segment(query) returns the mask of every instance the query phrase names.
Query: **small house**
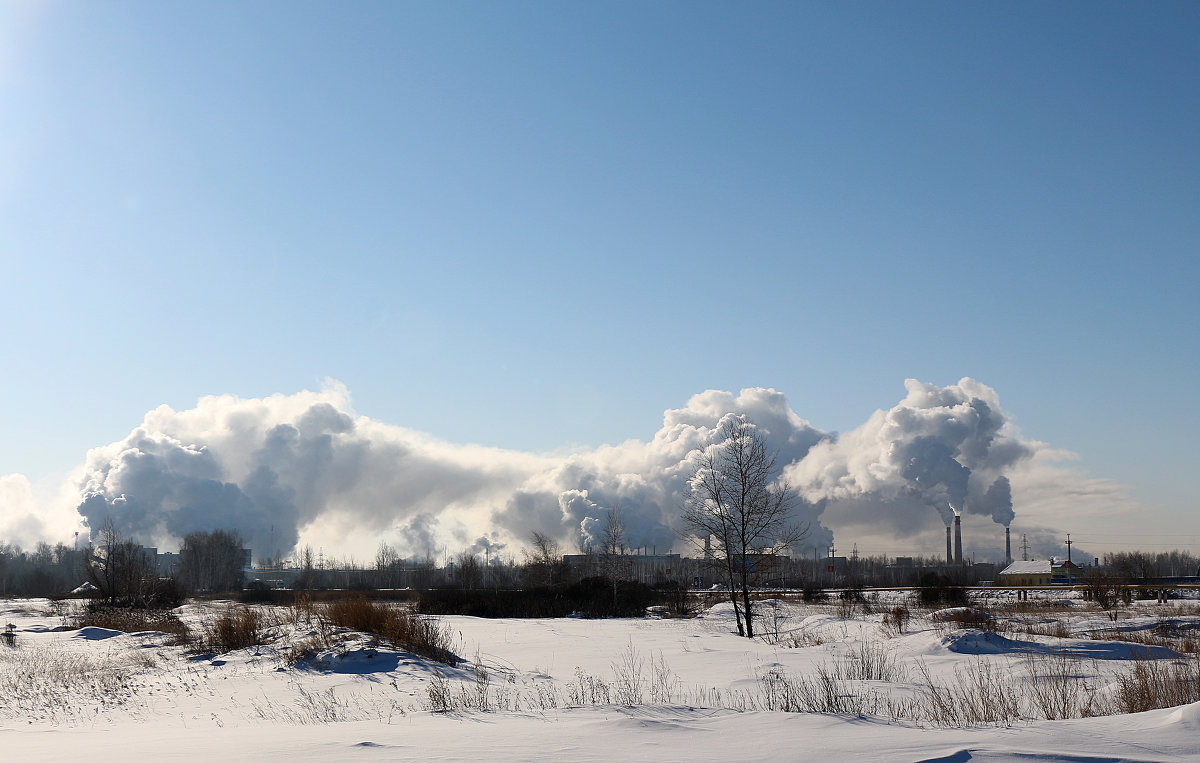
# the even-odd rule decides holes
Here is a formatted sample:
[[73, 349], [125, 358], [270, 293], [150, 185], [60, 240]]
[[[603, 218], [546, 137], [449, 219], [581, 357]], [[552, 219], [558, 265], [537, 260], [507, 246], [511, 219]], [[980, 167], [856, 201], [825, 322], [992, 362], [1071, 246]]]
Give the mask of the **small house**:
[[1053, 577], [1052, 566], [1052, 560], [1031, 560], [1027, 561], [1015, 561], [999, 573], [1000, 584], [1014, 586], [1037, 586], [1050, 585]]

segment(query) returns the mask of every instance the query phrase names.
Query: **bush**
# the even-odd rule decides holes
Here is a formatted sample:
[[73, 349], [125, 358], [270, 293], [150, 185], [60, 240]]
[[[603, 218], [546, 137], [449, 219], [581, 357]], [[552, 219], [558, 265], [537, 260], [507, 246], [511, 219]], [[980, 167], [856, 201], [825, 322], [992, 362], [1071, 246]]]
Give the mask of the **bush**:
[[380, 640], [389, 642], [397, 648], [453, 666], [458, 665], [458, 658], [451, 649], [451, 634], [434, 620], [419, 615], [406, 608], [402, 608], [383, 602], [374, 602], [360, 595], [326, 602], [318, 608], [319, 614], [332, 624], [369, 634]]
[[908, 625], [910, 618], [910, 611], [905, 607], [901, 605], [893, 607], [890, 611], [884, 613], [881, 624], [884, 634], [889, 638], [895, 636], [902, 635], [905, 631]]
[[262, 630], [264, 625], [260, 611], [247, 607], [236, 608], [230, 605], [223, 613], [203, 624], [201, 632], [192, 642], [192, 651], [199, 653], [212, 653], [221, 654], [266, 643]]
[[1135, 660], [1129, 672], [1117, 677], [1117, 687], [1114, 700], [1120, 712], [1132, 713], [1187, 704], [1200, 701], [1200, 659], [1193, 658], [1170, 661], [1157, 661], [1149, 658]]
[[688, 587], [678, 581], [660, 582], [652, 586], [658, 601], [663, 602], [670, 614], [677, 617], [688, 618], [696, 614], [696, 605], [690, 594]]
[[927, 573], [922, 576], [918, 597], [920, 604], [925, 607], [944, 606], [967, 606], [969, 602], [966, 589], [960, 586], [952, 585], [948, 577], [934, 573]]
[[101, 601], [91, 601], [86, 605], [81, 613], [69, 618], [70, 624], [73, 628], [96, 627], [128, 633], [151, 631], [163, 632], [174, 636], [176, 643], [183, 643], [189, 635], [186, 626], [173, 612], [165, 609], [156, 609], [121, 607], [113, 606]]
[[827, 601], [828, 595], [825, 590], [818, 584], [812, 581], [808, 581], [803, 584], [802, 593], [803, 601], [810, 603], [817, 603]]

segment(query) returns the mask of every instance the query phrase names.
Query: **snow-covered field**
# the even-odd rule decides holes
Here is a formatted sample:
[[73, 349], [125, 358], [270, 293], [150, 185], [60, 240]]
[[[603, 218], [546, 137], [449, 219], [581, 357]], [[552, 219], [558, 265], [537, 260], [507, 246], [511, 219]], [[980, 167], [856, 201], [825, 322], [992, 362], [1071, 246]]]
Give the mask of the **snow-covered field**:
[[[1187, 637], [1200, 637], [1200, 610], [1194, 602], [1144, 603], [1122, 610], [1117, 624], [1076, 600], [1043, 601], [1019, 608], [1009, 599], [980, 603], [995, 619], [972, 623], [973, 611], [913, 611], [905, 624], [890, 615], [900, 598], [863, 607], [767, 603], [758, 625], [769, 635], [752, 641], [736, 637], [729, 605], [720, 603], [694, 619], [537, 620], [442, 618], [464, 662], [453, 668], [373, 643], [361, 634], [328, 633], [318, 622], [282, 607], [264, 611], [272, 643], [219, 655], [192, 655], [160, 633], [123, 633], [96, 628], [73, 629], [64, 624], [68, 606], [43, 600], [0, 600], [0, 626], [14, 624], [15, 647], [0, 646], [0, 757], [7, 762], [86, 757], [90, 760], [277, 760], [293, 757], [306, 760], [1104, 760], [1200, 760], [1200, 703], [1139, 713], [1050, 720], [1046, 716], [1112, 712], [1129, 692], [1135, 670], [1195, 665], [1196, 657], [1179, 654]], [[226, 607], [218, 602], [186, 605], [179, 613], [193, 627]], [[1117, 626], [1136, 642], [1102, 638]], [[818, 707], [835, 712], [788, 712]]]

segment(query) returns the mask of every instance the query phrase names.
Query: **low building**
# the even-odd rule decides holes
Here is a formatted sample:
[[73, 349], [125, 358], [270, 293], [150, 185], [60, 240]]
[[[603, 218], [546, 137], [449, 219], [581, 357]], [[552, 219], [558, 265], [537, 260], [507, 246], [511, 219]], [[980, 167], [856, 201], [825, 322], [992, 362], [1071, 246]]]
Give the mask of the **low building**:
[[1031, 560], [1027, 561], [1015, 561], [999, 573], [1000, 584], [1014, 586], [1037, 586], [1050, 585], [1053, 577], [1052, 568], [1052, 560]]
[[1052, 583], [1061, 584], [1072, 584], [1079, 581], [1084, 571], [1081, 567], [1068, 560], [1052, 560]]

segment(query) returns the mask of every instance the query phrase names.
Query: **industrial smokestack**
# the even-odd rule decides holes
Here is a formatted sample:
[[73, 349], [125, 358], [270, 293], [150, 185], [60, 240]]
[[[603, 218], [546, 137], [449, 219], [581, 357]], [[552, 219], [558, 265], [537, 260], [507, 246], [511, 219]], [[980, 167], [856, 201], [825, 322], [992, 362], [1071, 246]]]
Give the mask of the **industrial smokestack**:
[[1012, 563], [1010, 536], [1010, 528], [1006, 526], [1005, 529], [1005, 557], [1006, 565]]
[[951, 531], [951, 526], [946, 526], [946, 557], [948, 566], [953, 562]]
[[954, 518], [954, 564], [962, 564], [962, 553], [961, 530], [960, 516], [956, 514]]

